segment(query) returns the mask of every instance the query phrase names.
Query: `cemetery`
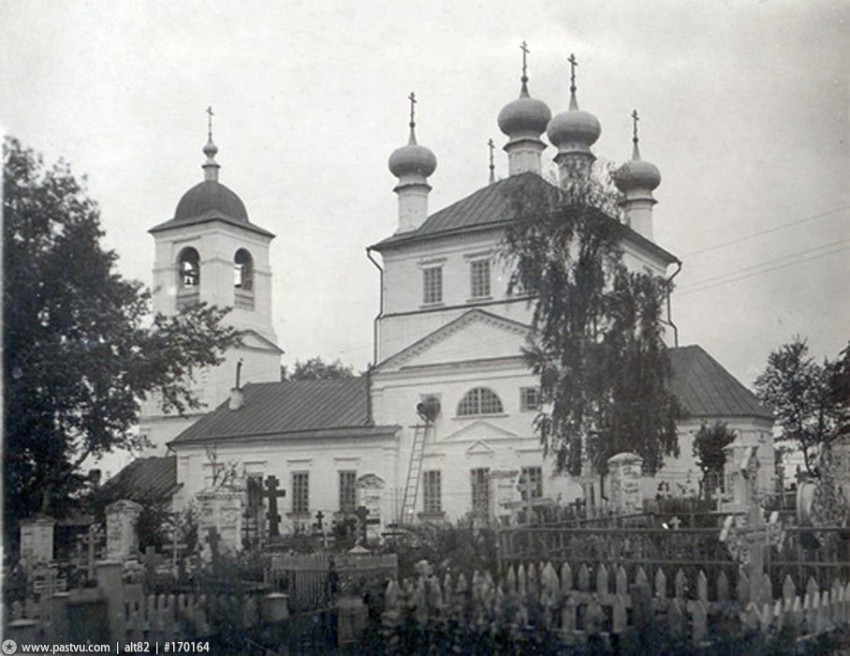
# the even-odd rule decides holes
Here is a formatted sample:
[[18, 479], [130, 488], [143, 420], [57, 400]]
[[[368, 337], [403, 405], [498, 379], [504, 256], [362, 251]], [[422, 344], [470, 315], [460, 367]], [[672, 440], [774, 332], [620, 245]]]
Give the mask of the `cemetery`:
[[[280, 531], [280, 500], [286, 493], [273, 475], [262, 482], [263, 515], [258, 542], [249, 542], [241, 488], [229, 484], [197, 494], [194, 526], [185, 517], [166, 526], [167, 541], [143, 548], [144, 505], [124, 498], [105, 507], [102, 524], [92, 520], [66, 558], [53, 552], [56, 521], [40, 516], [20, 524], [20, 559], [4, 568], [4, 636], [20, 643], [109, 643], [129, 646], [140, 641], [203, 640], [216, 653], [430, 653], [457, 650], [467, 653], [523, 653], [534, 648], [549, 653], [629, 653], [630, 648], [656, 653], [711, 653], [725, 644], [757, 650], [782, 643], [785, 653], [806, 653], [850, 638], [850, 532], [845, 521], [826, 526], [820, 518], [837, 516], [811, 503], [825, 495], [817, 491], [763, 500], [756, 485], [760, 465], [754, 449], [732, 452], [726, 478], [730, 493], [712, 508], [678, 499], [643, 501], [636, 494], [641, 459], [633, 454], [617, 454], [610, 465], [610, 506], [590, 509], [589, 504], [513, 506], [512, 516], [487, 524], [387, 526], [371, 521], [364, 503], [346, 518], [328, 518], [319, 510], [308, 530], [286, 535]], [[832, 465], [826, 478], [843, 497], [848, 473]], [[358, 501], [368, 500], [370, 485], [363, 485]], [[501, 473], [492, 484], [504, 484]]]

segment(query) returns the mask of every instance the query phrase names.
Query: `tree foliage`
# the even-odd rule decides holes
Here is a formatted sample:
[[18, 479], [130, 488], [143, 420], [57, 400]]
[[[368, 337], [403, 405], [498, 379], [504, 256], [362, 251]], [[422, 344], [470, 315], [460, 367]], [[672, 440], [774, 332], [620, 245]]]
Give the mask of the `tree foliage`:
[[757, 379], [755, 384], [759, 399], [773, 410], [782, 433], [778, 439], [796, 442], [802, 451], [807, 471], [816, 476], [815, 455], [820, 447], [829, 445], [848, 432], [848, 398], [850, 394], [850, 346], [846, 347], [836, 361], [825, 360], [821, 365], [810, 356], [806, 341], [797, 335], [790, 343], [781, 346], [769, 354], [767, 368]]
[[140, 398], [157, 392], [166, 409], [181, 411], [199, 406], [185, 382], [195, 369], [220, 364], [225, 350], [238, 340], [234, 330], [221, 324], [226, 311], [198, 304], [174, 316], [147, 317], [149, 296], [140, 283], [123, 279], [116, 269], [117, 254], [101, 247], [102, 232], [98, 207], [62, 161], [47, 169], [41, 158], [13, 139], [6, 139], [3, 150], [4, 225], [3, 348], [6, 518], [8, 523], [37, 511], [60, 513], [66, 500], [82, 483], [79, 467], [88, 456], [99, 456], [114, 449], [140, 446], [130, 430], [138, 420]]
[[665, 280], [647, 270], [633, 271], [624, 266], [620, 242], [624, 227], [614, 219], [617, 196], [602, 183], [592, 180], [547, 196], [519, 192], [514, 198], [516, 218], [507, 229], [502, 254], [513, 270], [510, 289], [523, 291], [533, 299], [533, 335], [525, 350], [526, 360], [541, 382], [541, 395], [545, 410], [537, 416], [536, 425], [547, 453], [555, 454], [557, 469], [578, 475], [586, 462], [599, 471], [604, 471], [607, 458], [623, 450], [639, 453], [648, 472], [658, 471], [665, 455], [678, 453], [676, 430], [677, 405], [669, 387], [671, 367], [660, 324], [663, 302], [668, 289]]
[[[736, 435], [734, 430], [729, 429], [725, 422], [716, 422], [710, 426], [703, 422], [694, 438], [693, 445], [693, 453], [697, 465], [702, 472], [704, 483], [710, 474], [722, 474], [725, 465], [726, 457], [723, 449], [734, 442]], [[707, 488], [706, 495], [710, 492]]]
[[291, 374], [287, 371], [286, 367], [282, 367], [282, 380], [294, 381], [334, 380], [345, 378], [350, 378], [354, 376], [353, 368], [344, 364], [338, 359], [331, 363], [326, 363], [322, 358], [317, 356], [304, 361], [296, 360], [293, 370]]

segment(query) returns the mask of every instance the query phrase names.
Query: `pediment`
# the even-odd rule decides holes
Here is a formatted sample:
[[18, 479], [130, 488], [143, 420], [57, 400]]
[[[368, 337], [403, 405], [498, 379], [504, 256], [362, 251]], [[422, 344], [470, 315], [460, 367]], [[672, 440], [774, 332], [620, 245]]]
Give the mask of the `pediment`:
[[478, 440], [471, 446], [466, 450], [466, 455], [471, 456], [491, 456], [494, 454], [494, 450], [482, 441]]
[[275, 343], [253, 330], [246, 330], [239, 333], [242, 344], [241, 348], [253, 350], [269, 351], [282, 354], [283, 350]]
[[378, 369], [384, 371], [413, 367], [473, 361], [482, 361], [518, 357], [530, 328], [525, 324], [481, 310], [475, 309], [466, 313], [389, 358], [379, 365]]
[[485, 443], [495, 440], [515, 439], [519, 437], [516, 433], [502, 428], [483, 420], [478, 420], [439, 440], [441, 442], [447, 441], [460, 442], [472, 441], [479, 443]]

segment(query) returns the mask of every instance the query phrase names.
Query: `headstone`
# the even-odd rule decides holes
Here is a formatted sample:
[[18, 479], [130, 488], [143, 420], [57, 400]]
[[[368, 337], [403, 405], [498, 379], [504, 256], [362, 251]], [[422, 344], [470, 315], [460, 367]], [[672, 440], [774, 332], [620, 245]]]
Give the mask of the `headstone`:
[[517, 477], [520, 475], [518, 470], [515, 469], [511, 470], [491, 470], [488, 475], [491, 497], [494, 501], [495, 511], [496, 515], [502, 523], [508, 523], [511, 517], [515, 512], [515, 506], [520, 500], [520, 495], [516, 485]]
[[201, 539], [202, 556], [206, 562], [210, 561], [213, 555], [209, 544], [206, 539], [211, 529], [215, 529], [219, 538], [219, 547], [221, 551], [239, 551], [242, 547], [243, 500], [244, 496], [241, 490], [223, 487], [216, 487], [203, 490], [196, 495], [199, 508], [199, 535]]
[[609, 497], [616, 512], [623, 514], [630, 514], [640, 512], [642, 508], [641, 484], [643, 459], [635, 453], [625, 452], [609, 457], [608, 464], [610, 486]]
[[367, 540], [377, 540], [381, 538], [383, 492], [385, 487], [385, 481], [379, 476], [372, 474], [367, 474], [358, 478], [355, 483], [355, 497], [358, 508], [362, 507], [366, 509], [365, 536]]
[[133, 501], [124, 499], [114, 502], [106, 507], [106, 535], [107, 541], [106, 558], [111, 561], [125, 561], [138, 555], [138, 545], [137, 522], [143, 506]]
[[[845, 503], [850, 507], [850, 435], [846, 435], [833, 443], [831, 447], [831, 466], [834, 477], [835, 483]], [[850, 517], [845, 517], [845, 524], [850, 521]]]
[[54, 530], [55, 522], [52, 518], [44, 517], [38, 517], [20, 521], [20, 549], [21, 559], [27, 568], [40, 564], [45, 564], [51, 562], [54, 556]]

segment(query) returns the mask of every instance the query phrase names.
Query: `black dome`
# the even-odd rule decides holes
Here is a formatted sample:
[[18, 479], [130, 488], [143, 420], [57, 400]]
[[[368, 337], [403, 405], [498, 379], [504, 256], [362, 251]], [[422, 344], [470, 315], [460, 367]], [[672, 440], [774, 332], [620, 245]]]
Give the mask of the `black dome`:
[[237, 194], [221, 183], [211, 180], [207, 180], [196, 185], [187, 191], [180, 200], [175, 211], [174, 220], [179, 221], [186, 220], [212, 213], [223, 215], [228, 218], [244, 223], [249, 223], [247, 211], [244, 204]]

